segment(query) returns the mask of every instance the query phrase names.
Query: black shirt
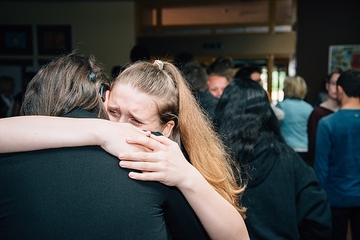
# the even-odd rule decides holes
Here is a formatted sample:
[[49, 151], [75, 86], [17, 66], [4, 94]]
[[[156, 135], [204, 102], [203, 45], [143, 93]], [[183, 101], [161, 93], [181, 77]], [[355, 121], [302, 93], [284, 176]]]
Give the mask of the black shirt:
[[[95, 145], [85, 147], [61, 148], [12, 154], [0, 154], [0, 239], [125, 239], [206, 239], [207, 235], [193, 211], [181, 193], [175, 188], [168, 187], [157, 182], [145, 182], [133, 180], [128, 177], [129, 170], [123, 169], [118, 166], [118, 160]], [[88, 112], [80, 110], [74, 114], [78, 117], [90, 117]]]

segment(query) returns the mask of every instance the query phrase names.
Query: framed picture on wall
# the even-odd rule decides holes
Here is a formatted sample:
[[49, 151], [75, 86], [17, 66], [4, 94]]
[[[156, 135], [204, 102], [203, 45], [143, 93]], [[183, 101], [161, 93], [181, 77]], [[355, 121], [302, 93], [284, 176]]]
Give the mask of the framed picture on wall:
[[71, 25], [38, 25], [37, 27], [38, 55], [57, 55], [62, 53], [66, 53], [72, 51], [71, 41]]
[[359, 69], [360, 71], [360, 45], [331, 45], [329, 48], [329, 57], [328, 72], [329, 74], [337, 68], [340, 68], [345, 71], [349, 69]]
[[32, 25], [0, 25], [0, 55], [33, 55], [33, 44]]

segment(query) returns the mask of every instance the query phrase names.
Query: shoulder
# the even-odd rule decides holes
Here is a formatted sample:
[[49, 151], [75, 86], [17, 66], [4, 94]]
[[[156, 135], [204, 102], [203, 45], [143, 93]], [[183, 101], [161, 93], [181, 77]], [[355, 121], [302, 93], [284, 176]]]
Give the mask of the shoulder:
[[86, 110], [82, 109], [74, 109], [72, 110], [68, 113], [63, 116], [63, 117], [78, 118], [97, 118], [94, 114]]
[[305, 108], [306, 108], [306, 110], [311, 112], [312, 110], [313, 112], [314, 107], [309, 103], [303, 100], [300, 100], [300, 104]]
[[333, 112], [329, 110], [322, 107], [317, 107], [315, 108], [314, 108], [310, 115], [309, 121], [314, 120], [319, 120], [319, 119], [328, 115], [332, 113], [333, 113]]
[[319, 121], [319, 126], [320, 124], [324, 125], [329, 124], [333, 124], [339, 116], [338, 112], [330, 114], [329, 114], [325, 116], [322, 117]]

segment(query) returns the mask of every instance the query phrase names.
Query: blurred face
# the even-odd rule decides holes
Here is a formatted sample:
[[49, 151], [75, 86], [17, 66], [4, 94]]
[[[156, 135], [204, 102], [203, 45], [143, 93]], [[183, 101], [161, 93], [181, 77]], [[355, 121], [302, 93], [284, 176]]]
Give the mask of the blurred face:
[[326, 83], [326, 87], [328, 94], [329, 98], [335, 100], [337, 99], [337, 89], [336, 84], [338, 77], [339, 79], [340, 74], [336, 73], [334, 74], [333, 74], [329, 82], [330, 83]]
[[260, 73], [256, 72], [255, 72], [250, 75], [250, 79], [253, 79], [251, 80], [258, 82], [262, 87], [263, 83], [262, 82]]
[[218, 98], [220, 98], [224, 90], [228, 84], [229, 83], [227, 79], [225, 77], [219, 76], [209, 76], [208, 79], [208, 89], [210, 93], [214, 96]]
[[174, 125], [173, 121], [169, 121], [168, 123], [164, 124], [161, 123], [156, 106], [154, 100], [144, 93], [140, 92], [128, 85], [124, 84], [116, 84], [111, 91], [107, 105], [107, 112], [108, 112], [110, 121], [122, 123], [129, 123], [143, 130], [145, 130], [161, 132], [164, 136], [169, 137], [172, 129]]
[[336, 99], [339, 105], [341, 106], [342, 101], [344, 96], [344, 91], [342, 87], [341, 86], [337, 86], [337, 95]]

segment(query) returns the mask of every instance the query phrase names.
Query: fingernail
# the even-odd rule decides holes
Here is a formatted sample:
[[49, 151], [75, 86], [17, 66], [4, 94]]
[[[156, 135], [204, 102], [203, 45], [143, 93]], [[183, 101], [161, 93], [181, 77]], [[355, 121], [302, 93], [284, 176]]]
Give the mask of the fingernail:
[[124, 158], [126, 156], [122, 153], [121, 153], [117, 156], [120, 158]]

